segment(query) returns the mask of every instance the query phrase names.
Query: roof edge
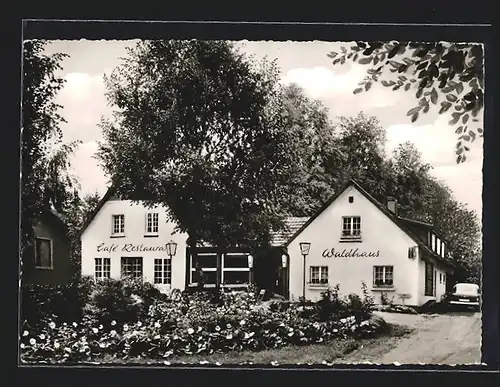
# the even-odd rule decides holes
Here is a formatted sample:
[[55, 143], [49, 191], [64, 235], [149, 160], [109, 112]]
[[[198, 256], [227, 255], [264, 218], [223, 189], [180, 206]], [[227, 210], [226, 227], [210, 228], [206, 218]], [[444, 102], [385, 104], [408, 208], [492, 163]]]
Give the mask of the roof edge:
[[83, 234], [90, 224], [93, 221], [104, 205], [110, 198], [115, 191], [115, 186], [110, 186], [107, 191], [101, 199], [96, 207], [93, 211], [88, 217], [85, 221], [77, 234], [77, 238], [81, 238]]

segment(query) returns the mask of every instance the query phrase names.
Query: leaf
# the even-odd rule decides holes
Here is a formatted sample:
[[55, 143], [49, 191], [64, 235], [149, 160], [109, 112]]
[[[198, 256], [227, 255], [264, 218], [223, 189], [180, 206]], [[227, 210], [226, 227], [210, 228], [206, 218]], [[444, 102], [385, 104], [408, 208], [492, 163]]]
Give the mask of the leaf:
[[481, 134], [483, 133], [483, 129], [481, 128], [477, 128], [477, 132]]
[[430, 107], [430, 105], [426, 104], [423, 109], [423, 113], [427, 113], [429, 111]]
[[415, 107], [411, 109], [407, 112], [407, 116], [411, 116], [414, 115], [414, 114], [419, 112], [421, 108], [421, 106], [416, 106], [418, 107]]
[[364, 90], [361, 88], [356, 88], [355, 90], [354, 88], [353, 94], [358, 94]]
[[358, 60], [359, 65], [360, 64], [367, 64], [371, 63], [371, 57], [363, 57]]
[[405, 81], [407, 80], [407, 77], [403, 75], [398, 76], [399, 79], [404, 82]]
[[326, 55], [330, 58], [334, 59], [338, 54], [337, 52], [333, 52], [333, 51], [329, 53]]
[[411, 118], [411, 122], [413, 123], [418, 119], [419, 115], [419, 114], [417, 111]]
[[455, 131], [456, 134], [461, 134], [463, 131], [463, 126], [459, 126]]
[[376, 65], [378, 64], [379, 60], [379, 59], [376, 55], [373, 60], [373, 64]]
[[464, 89], [463, 84], [461, 83], [457, 83], [456, 87], [454, 88], [456, 89], [458, 94], [460, 94]]
[[463, 154], [464, 148], [460, 147], [461, 148], [456, 149], [456, 151], [455, 151], [457, 155], [460, 155], [462, 152]]
[[394, 85], [397, 82], [392, 81], [382, 80], [381, 82], [383, 86], [389, 87]]
[[435, 88], [433, 88], [430, 95], [431, 102], [434, 104], [437, 104], [438, 96], [437, 92]]
[[476, 137], [476, 135], [473, 131], [469, 131], [469, 135], [471, 139], [472, 143], [475, 139]]
[[423, 90], [422, 88], [418, 88], [417, 92], [416, 93], [416, 98], [418, 99], [422, 96]]
[[462, 139], [466, 141], [470, 141], [470, 136], [466, 135], [465, 135], [461, 137], [463, 138]]
[[462, 123], [465, 124], [466, 124], [469, 118], [469, 114], [464, 114], [462, 117]]
[[366, 82], [365, 86], [365, 90], [367, 91], [371, 88], [372, 84], [372, 82]]
[[405, 91], [408, 91], [410, 89], [411, 85], [411, 83], [407, 83], [404, 88]]
[[469, 150], [471, 149], [466, 146], [464, 146], [465, 151], [471, 151]]
[[447, 94], [446, 97], [447, 100], [451, 102], [454, 102], [458, 100], [456, 99], [458, 99], [456, 95], [452, 94]]
[[462, 155], [459, 155], [456, 160], [456, 163], [459, 164], [462, 162]]
[[460, 113], [455, 113], [457, 112], [453, 113], [452, 114], [452, 120], [449, 121], [449, 125], [455, 125], [458, 121], [460, 117]]
[[442, 92], [447, 93], [448, 93], [454, 90], [454, 88], [450, 86], [446, 86], [442, 88]]

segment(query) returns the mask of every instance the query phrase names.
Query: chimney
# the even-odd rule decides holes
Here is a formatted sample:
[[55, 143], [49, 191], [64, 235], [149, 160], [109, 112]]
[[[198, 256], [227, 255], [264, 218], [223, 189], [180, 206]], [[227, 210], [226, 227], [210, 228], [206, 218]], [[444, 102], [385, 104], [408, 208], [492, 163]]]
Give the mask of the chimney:
[[390, 211], [394, 214], [397, 215], [397, 201], [396, 199], [392, 197], [388, 197], [387, 200], [387, 206], [389, 210]]

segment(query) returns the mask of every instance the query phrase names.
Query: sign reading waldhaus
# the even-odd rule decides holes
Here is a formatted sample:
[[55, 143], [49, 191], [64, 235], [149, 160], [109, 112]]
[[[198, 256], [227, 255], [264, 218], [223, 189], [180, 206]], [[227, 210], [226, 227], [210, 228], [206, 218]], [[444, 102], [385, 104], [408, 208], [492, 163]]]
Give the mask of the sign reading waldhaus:
[[[421, 305], [430, 300], [438, 300], [445, 292], [447, 275], [453, 271], [447, 260], [446, 243], [431, 225], [398, 217], [396, 200], [389, 198], [383, 206], [353, 180], [346, 187], [327, 201], [321, 209], [310, 218], [287, 218], [286, 228], [275, 233], [272, 248], [266, 253], [250, 251], [240, 248], [230, 252], [207, 246], [189, 250], [186, 244], [188, 234], [174, 233], [175, 225], [167, 221], [165, 208], [150, 209], [142, 205], [114, 198], [110, 188], [81, 232], [82, 254], [82, 275], [93, 276], [97, 279], [130, 276], [154, 283], [163, 292], [176, 288], [181, 290], [197, 284], [198, 277], [203, 278], [205, 289], [220, 286], [234, 289], [245, 288], [251, 281], [260, 289], [264, 288], [294, 299], [304, 296], [306, 299], [317, 300], [323, 291], [338, 284], [342, 294], [360, 293], [363, 281], [376, 302], [380, 302], [383, 293], [396, 304]], [[172, 254], [171, 242], [177, 247]], [[305, 242], [309, 249], [301, 249]]]
[[[338, 285], [341, 294], [361, 293], [362, 281], [366, 284], [369, 291], [377, 303], [381, 303], [381, 294], [385, 293], [395, 304], [421, 305], [430, 300], [439, 299], [445, 292], [447, 274], [452, 273], [452, 267], [447, 263], [446, 246], [444, 241], [433, 229], [431, 225], [402, 218], [397, 215], [397, 202], [389, 197], [385, 205], [378, 202], [358, 184], [351, 180], [344, 189], [334, 196], [312, 217], [304, 220], [302, 225], [282, 244], [289, 256], [289, 280], [290, 296], [296, 299], [304, 295], [306, 299], [317, 300], [325, 289]], [[305, 258], [301, 253], [300, 244], [304, 242], [310, 243], [310, 249]]]

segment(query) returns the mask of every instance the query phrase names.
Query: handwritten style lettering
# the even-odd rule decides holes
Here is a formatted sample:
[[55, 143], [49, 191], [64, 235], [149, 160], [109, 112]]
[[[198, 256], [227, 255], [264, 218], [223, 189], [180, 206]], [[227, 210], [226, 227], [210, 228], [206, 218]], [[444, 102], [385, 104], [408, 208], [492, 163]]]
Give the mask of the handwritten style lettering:
[[162, 251], [167, 252], [167, 245], [162, 245], [152, 246], [141, 244], [133, 244], [129, 243], [121, 245], [116, 244], [112, 244], [108, 245], [104, 243], [100, 243], [97, 247], [97, 252], [117, 252], [119, 248], [123, 252], [157, 252]]
[[358, 248], [352, 249], [344, 249], [340, 251], [333, 248], [330, 249], [325, 249], [321, 255], [325, 258], [363, 258], [367, 257], [370, 258], [379, 257], [380, 253], [380, 250], [367, 252], [365, 251], [360, 252]]

